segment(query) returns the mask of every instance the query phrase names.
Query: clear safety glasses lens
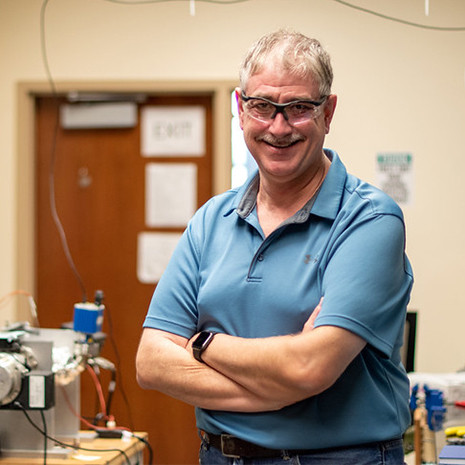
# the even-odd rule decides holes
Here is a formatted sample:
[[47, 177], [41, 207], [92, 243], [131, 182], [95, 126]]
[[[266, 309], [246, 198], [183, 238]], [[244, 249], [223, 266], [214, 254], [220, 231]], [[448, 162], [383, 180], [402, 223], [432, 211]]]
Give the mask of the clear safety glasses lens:
[[320, 112], [322, 105], [327, 97], [318, 101], [304, 100], [298, 100], [283, 104], [276, 103], [265, 98], [259, 97], [249, 97], [242, 93], [242, 98], [246, 112], [253, 118], [260, 121], [270, 123], [276, 117], [278, 113], [281, 113], [288, 123], [293, 125], [303, 123], [316, 118]]

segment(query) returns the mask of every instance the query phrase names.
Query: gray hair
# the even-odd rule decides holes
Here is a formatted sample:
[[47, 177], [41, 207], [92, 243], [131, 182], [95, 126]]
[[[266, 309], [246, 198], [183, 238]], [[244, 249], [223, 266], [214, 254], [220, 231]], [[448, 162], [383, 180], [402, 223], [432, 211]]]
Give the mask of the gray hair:
[[264, 36], [254, 43], [243, 60], [240, 70], [240, 87], [245, 92], [249, 78], [261, 71], [271, 56], [275, 54], [280, 58], [283, 69], [291, 74], [299, 77], [315, 79], [319, 87], [320, 97], [330, 95], [333, 77], [333, 73], [329, 55], [318, 40], [310, 38], [302, 34], [281, 29], [277, 31]]

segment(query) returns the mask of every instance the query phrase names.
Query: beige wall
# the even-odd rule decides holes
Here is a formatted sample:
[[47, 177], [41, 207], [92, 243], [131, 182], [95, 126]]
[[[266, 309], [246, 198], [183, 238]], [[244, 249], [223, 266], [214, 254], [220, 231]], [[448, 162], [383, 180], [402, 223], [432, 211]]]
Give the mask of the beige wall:
[[[465, 227], [465, 183], [461, 180], [465, 165], [465, 32], [428, 31], [392, 22], [348, 8], [330, 0], [255, 0], [229, 5], [195, 2], [196, 16], [189, 15], [189, 2], [178, 1], [136, 5], [124, 5], [101, 0], [50, 0], [46, 10], [46, 39], [51, 72], [57, 81], [102, 81], [235, 80], [240, 58], [251, 42], [261, 34], [279, 27], [289, 27], [317, 37], [326, 45], [332, 55], [336, 78], [334, 90], [339, 96], [339, 106], [327, 144], [338, 151], [351, 172], [374, 183], [376, 153], [386, 151], [408, 151], [414, 155], [414, 204], [405, 208], [409, 254], [417, 277], [410, 307], [420, 311], [416, 369], [424, 371], [453, 371], [465, 365], [464, 333], [465, 321], [465, 244], [462, 231]], [[25, 213], [17, 208], [24, 167], [19, 173], [18, 154], [22, 141], [18, 141], [22, 122], [18, 122], [17, 83], [25, 81], [47, 81], [41, 56], [39, 22], [42, 0], [0, 0], [0, 219], [0, 296], [18, 287], [18, 247], [31, 245], [18, 243], [18, 216]], [[461, 0], [430, 1], [430, 16], [425, 17], [423, 0], [352, 0], [356, 4], [411, 21], [444, 26], [465, 26], [465, 2]], [[1, 307], [0, 320], [15, 319], [12, 305]], [[229, 141], [223, 141], [226, 151]]]

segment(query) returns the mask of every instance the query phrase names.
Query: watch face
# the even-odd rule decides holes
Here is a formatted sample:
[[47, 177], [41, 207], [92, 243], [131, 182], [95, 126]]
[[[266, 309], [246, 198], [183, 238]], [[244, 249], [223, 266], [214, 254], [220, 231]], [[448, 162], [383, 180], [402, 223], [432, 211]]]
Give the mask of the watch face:
[[193, 341], [193, 346], [197, 348], [201, 348], [203, 345], [212, 335], [210, 332], [201, 332], [194, 342]]

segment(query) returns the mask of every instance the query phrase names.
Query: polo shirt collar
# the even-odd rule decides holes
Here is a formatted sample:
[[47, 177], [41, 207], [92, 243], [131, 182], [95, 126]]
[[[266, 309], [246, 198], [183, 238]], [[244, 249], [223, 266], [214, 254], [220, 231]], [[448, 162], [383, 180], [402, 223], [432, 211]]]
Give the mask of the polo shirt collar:
[[245, 191], [241, 196], [236, 196], [236, 199], [240, 200], [237, 206], [236, 211], [240, 217], [245, 218], [250, 215], [254, 208], [255, 208], [259, 186], [259, 175], [257, 170], [252, 179], [247, 184]]
[[[292, 217], [292, 222], [302, 222], [307, 220], [311, 211], [311, 214], [330, 219], [335, 219], [339, 210], [347, 175], [346, 169], [335, 151], [328, 149], [324, 149], [325, 154], [332, 162], [329, 170], [316, 196], [312, 197], [303, 208]], [[224, 215], [227, 216], [235, 210], [240, 217], [246, 218], [255, 208], [259, 182], [259, 177], [258, 170], [255, 170], [246, 182], [237, 190], [230, 206], [227, 210]]]
[[347, 170], [336, 152], [330, 149], [324, 149], [325, 154], [332, 162], [329, 170], [324, 180], [312, 209], [312, 214], [329, 219], [335, 219], [339, 211], [346, 182], [347, 176]]

